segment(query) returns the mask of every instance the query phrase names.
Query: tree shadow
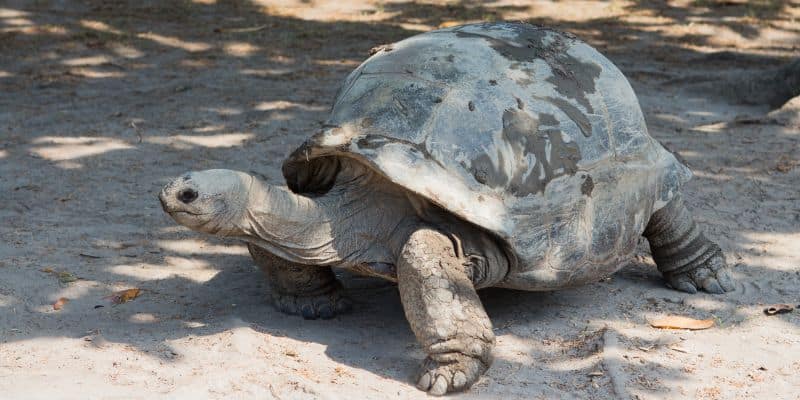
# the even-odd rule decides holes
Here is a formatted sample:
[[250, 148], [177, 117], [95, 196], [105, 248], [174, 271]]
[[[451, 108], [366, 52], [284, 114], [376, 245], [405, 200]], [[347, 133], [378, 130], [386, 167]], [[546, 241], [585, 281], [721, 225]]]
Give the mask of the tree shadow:
[[[63, 287], [49, 274], [31, 267], [22, 273], [29, 275], [25, 288], [37, 288], [40, 294], [16, 297], [25, 302], [0, 306], [4, 343], [20, 342], [43, 337], [60, 337], [85, 340], [100, 349], [112, 342], [124, 344], [142, 354], [169, 364], [185, 357], [172, 343], [243, 329], [272, 338], [286, 337], [300, 343], [313, 343], [325, 347], [324, 354], [335, 362], [402, 383], [411, 381], [423, 354], [406, 323], [395, 285], [383, 281], [339, 274], [356, 304], [354, 311], [330, 321], [306, 321], [298, 317], [282, 315], [268, 304], [269, 288], [239, 244], [215, 240], [207, 242], [189, 238], [193, 234], [164, 232], [151, 239], [154, 243], [108, 251], [98, 249], [65, 259], [57, 268], [73, 271], [82, 280]], [[553, 397], [577, 391], [589, 396], [631, 396], [642, 391], [668, 391], [673, 382], [682, 382], [688, 372], [678, 363], [660, 363], [641, 357], [642, 352], [668, 352], [684, 333], [639, 336], [626, 326], [647, 324], [648, 317], [667, 313], [717, 319], [722, 329], [731, 330], [752, 317], [750, 310], [758, 302], [779, 302], [785, 295], [800, 295], [791, 285], [760, 287], [753, 282], [741, 282], [737, 292], [725, 296], [689, 295], [667, 289], [652, 265], [635, 262], [611, 278], [577, 289], [539, 293], [492, 289], [480, 292], [487, 310], [492, 319], [498, 339], [495, 365], [469, 395], [478, 397], [500, 392], [522, 394], [534, 390]], [[112, 287], [134, 286], [143, 290], [141, 296], [125, 304], [111, 305], [107, 298]], [[757, 282], [775, 284], [782, 277], [773, 269], [748, 266], [749, 272], [762, 277]], [[71, 300], [59, 313], [47, 309], [59, 295]], [[608, 336], [617, 337], [619, 349], [611, 353], [606, 342]], [[630, 388], [624, 393], [613, 392], [615, 385]], [[153, 276], [153, 269], [166, 269], [163, 276]], [[288, 357], [296, 357], [303, 345], [298, 346]], [[786, 323], [800, 324], [795, 318]], [[81, 295], [71, 295], [71, 288]]]
[[502, 20], [506, 14], [528, 10], [529, 6], [519, 5], [495, 5], [487, 6], [485, 2], [473, 0], [460, 0], [455, 2], [437, 3], [391, 3], [384, 6], [385, 11], [393, 15], [384, 21], [392, 23], [413, 23], [436, 27], [444, 24], [468, 21], [491, 21]]

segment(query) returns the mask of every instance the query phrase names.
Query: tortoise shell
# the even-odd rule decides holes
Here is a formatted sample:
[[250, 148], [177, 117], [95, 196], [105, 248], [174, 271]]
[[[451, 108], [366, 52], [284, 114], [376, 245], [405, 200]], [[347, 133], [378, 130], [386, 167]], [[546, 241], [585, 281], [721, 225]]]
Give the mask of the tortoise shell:
[[608, 59], [573, 35], [523, 23], [485, 23], [448, 28], [420, 34], [382, 48], [348, 75], [336, 98], [330, 117], [322, 130], [293, 152], [285, 162], [282, 170], [290, 188], [298, 192], [323, 192], [334, 184], [337, 157], [357, 159], [404, 188], [496, 236], [506, 246], [513, 269], [499, 286], [531, 290], [550, 290], [592, 281], [615, 272], [632, 253], [652, 213], [665, 205], [691, 177], [691, 172], [648, 134], [639, 103], [627, 79]]

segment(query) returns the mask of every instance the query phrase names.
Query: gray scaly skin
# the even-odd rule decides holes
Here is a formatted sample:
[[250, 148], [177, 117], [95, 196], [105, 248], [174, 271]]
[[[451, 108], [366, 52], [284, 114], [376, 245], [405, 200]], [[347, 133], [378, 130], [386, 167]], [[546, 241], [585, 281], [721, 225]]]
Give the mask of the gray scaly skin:
[[643, 234], [649, 241], [653, 258], [668, 284], [675, 289], [689, 293], [695, 293], [700, 289], [716, 294], [733, 291], [735, 286], [729, 274], [723, 253], [717, 244], [707, 239], [695, 222], [679, 194], [664, 207], [653, 214]]
[[291, 315], [299, 315], [306, 319], [330, 319], [340, 314], [348, 312], [352, 305], [351, 301], [343, 295], [343, 287], [329, 267], [313, 266], [292, 263], [278, 257], [267, 251], [252, 244], [248, 244], [249, 251], [256, 265], [264, 272], [270, 285], [271, 290], [270, 294], [275, 307], [282, 312]]
[[[218, 170], [191, 172], [165, 186], [160, 195], [163, 209], [178, 222], [198, 231], [245, 240], [256, 263], [265, 273], [270, 281], [274, 302], [281, 311], [310, 318], [327, 318], [347, 310], [349, 303], [341, 294], [341, 288], [327, 264], [363, 271], [359, 266], [376, 262], [394, 264], [405, 311], [413, 331], [430, 356], [423, 363], [418, 382], [419, 388], [438, 395], [469, 388], [491, 364], [494, 341], [491, 324], [476, 293], [476, 289], [493, 286], [506, 276], [510, 265], [503, 251], [491, 236], [419, 201], [411, 202], [405, 193], [363, 168], [345, 165], [336, 186], [324, 199], [312, 199], [258, 182], [256, 178], [238, 171]], [[393, 204], [396, 214], [388, 213], [381, 208]], [[360, 242], [347, 233], [360, 230]], [[427, 220], [437, 224], [442, 231], [429, 228]], [[308, 221], [296, 220], [299, 215], [308, 215]], [[253, 233], [268, 236], [272, 243]], [[377, 237], [366, 237], [368, 231]], [[282, 215], [272, 214], [279, 209]]]
[[433, 395], [442, 395], [450, 391], [459, 391], [468, 388], [492, 363], [491, 351], [495, 343], [491, 322], [484, 310], [473, 283], [471, 266], [467, 260], [460, 258], [452, 241], [440, 232], [423, 228], [413, 233], [403, 248], [398, 263], [398, 285], [406, 316], [417, 339], [428, 355], [422, 366], [417, 386]]

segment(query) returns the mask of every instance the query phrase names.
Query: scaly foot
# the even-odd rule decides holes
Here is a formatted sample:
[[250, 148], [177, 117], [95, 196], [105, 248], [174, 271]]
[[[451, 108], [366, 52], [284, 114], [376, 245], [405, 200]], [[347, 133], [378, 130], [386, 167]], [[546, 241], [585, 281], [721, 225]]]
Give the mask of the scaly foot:
[[435, 354], [429, 355], [423, 363], [421, 369], [420, 377], [417, 382], [417, 387], [422, 390], [427, 392], [431, 395], [440, 396], [450, 392], [465, 390], [474, 384], [488, 367], [476, 357], [472, 357], [459, 353], [445, 353], [443, 354]]
[[281, 293], [273, 293], [272, 297], [275, 307], [281, 312], [292, 315], [299, 315], [306, 319], [329, 319], [347, 312], [352, 308], [352, 302], [343, 294], [343, 290], [340, 285], [336, 285], [334, 288], [326, 292], [313, 295], [304, 295]]
[[679, 273], [673, 274], [665, 274], [665, 278], [670, 286], [674, 289], [689, 293], [695, 293], [699, 290], [703, 290], [709, 293], [716, 294], [721, 294], [735, 290], [735, 284], [727, 267], [724, 257], [720, 251], [708, 260], [693, 269]]

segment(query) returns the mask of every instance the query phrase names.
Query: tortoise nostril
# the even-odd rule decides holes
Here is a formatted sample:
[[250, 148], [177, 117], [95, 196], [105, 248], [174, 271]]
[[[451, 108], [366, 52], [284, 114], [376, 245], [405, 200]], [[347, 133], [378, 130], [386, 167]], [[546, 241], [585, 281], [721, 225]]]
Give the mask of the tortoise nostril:
[[186, 204], [188, 204], [192, 202], [198, 198], [198, 192], [192, 189], [187, 189], [180, 191], [177, 196], [178, 200]]

